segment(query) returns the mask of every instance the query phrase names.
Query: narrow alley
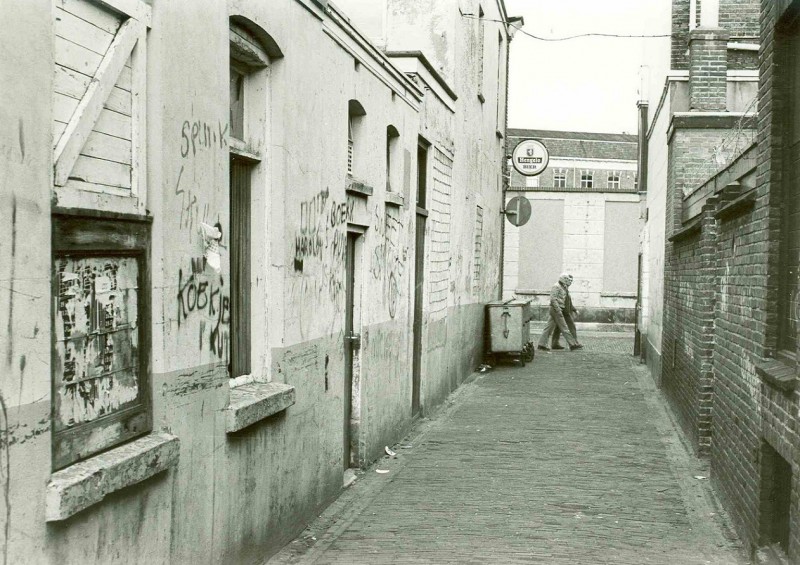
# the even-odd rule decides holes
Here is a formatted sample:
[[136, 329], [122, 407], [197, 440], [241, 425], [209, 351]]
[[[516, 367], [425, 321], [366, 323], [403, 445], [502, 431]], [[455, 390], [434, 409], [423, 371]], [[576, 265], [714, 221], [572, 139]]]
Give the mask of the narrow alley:
[[746, 563], [710, 492], [706, 463], [689, 454], [645, 369], [630, 353], [631, 333], [587, 333], [585, 351], [541, 353], [527, 366], [502, 365], [461, 387], [432, 419], [420, 422], [404, 442], [395, 447], [397, 458], [386, 457], [368, 470], [298, 538], [269, 561], [269, 565], [348, 563], [588, 563], [729, 564]]

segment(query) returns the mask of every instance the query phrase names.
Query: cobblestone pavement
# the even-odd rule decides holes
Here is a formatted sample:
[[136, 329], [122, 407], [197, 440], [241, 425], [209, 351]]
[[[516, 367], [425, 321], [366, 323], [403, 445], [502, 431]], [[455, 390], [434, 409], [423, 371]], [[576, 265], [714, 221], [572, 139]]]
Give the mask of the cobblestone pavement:
[[273, 564], [306, 563], [329, 564], [429, 563], [662, 564], [741, 564], [748, 563], [710, 491], [707, 464], [689, 455], [645, 369], [631, 356], [632, 334], [586, 333], [581, 336], [585, 351], [538, 353], [534, 362], [524, 367], [500, 366], [462, 386], [430, 420], [422, 420], [407, 439], [396, 446], [397, 458], [384, 458], [366, 472], [299, 537], [268, 562]]

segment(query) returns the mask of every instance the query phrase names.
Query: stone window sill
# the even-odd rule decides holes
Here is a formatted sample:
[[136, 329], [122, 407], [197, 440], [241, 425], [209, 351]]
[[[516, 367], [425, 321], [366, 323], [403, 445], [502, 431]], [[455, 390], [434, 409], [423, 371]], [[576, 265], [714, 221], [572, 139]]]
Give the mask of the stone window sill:
[[348, 175], [346, 181], [346, 186], [345, 186], [347, 194], [353, 194], [361, 196], [372, 196], [374, 191], [372, 187], [363, 182], [356, 179], [350, 175]]
[[285, 410], [296, 402], [295, 387], [281, 383], [250, 383], [231, 389], [229, 404], [225, 410], [227, 434], [236, 432], [278, 413]]
[[797, 385], [797, 380], [794, 367], [775, 359], [767, 359], [769, 360], [757, 361], [755, 364], [756, 372], [762, 381], [779, 390], [786, 392], [794, 391]]
[[46, 520], [50, 522], [63, 520], [103, 500], [107, 495], [124, 488], [141, 482], [177, 464], [179, 459], [180, 443], [177, 437], [164, 433], [154, 433], [102, 453], [53, 473], [47, 486], [46, 501]]
[[385, 192], [385, 204], [387, 205], [401, 207], [404, 205], [404, 196], [400, 194], [392, 192]]

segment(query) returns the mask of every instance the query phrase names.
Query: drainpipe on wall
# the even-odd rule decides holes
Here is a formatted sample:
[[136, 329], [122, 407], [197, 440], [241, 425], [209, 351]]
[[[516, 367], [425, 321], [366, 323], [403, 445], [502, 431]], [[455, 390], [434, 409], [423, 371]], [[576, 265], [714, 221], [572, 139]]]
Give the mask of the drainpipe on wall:
[[[638, 183], [638, 193], [644, 196], [646, 205], [648, 147], [647, 143], [648, 117], [649, 106], [646, 96], [643, 79], [640, 100], [637, 104], [639, 111], [637, 165]], [[637, 283], [637, 290], [635, 316], [635, 328], [634, 355], [640, 357], [640, 363], [643, 359], [643, 354], [641, 326], [642, 308], [642, 301], [643, 249], [641, 249], [638, 258]]]
[[510, 44], [515, 34], [524, 24], [524, 19], [521, 17], [508, 17], [507, 22], [506, 60], [504, 126], [503, 133], [504, 137], [503, 152], [501, 168], [502, 173], [501, 194], [501, 235], [498, 294], [497, 299], [501, 301], [503, 297], [504, 275], [505, 245], [505, 232], [506, 228], [505, 205], [506, 198], [511, 172], [508, 166], [508, 155], [509, 151], [508, 142], [508, 136], [509, 80]]

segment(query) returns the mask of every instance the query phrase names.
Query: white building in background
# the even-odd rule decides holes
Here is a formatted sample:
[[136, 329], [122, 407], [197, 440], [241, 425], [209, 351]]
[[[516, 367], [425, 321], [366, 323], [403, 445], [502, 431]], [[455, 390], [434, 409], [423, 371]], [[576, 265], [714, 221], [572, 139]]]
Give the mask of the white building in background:
[[532, 217], [522, 228], [506, 223], [503, 292], [505, 299], [514, 296], [532, 300], [537, 319], [546, 319], [549, 290], [562, 272], [569, 272], [576, 278], [570, 291], [579, 313], [578, 322], [613, 323], [634, 323], [636, 306], [639, 234], [641, 223], [641, 201], [637, 180], [637, 139], [636, 135], [508, 129], [508, 155], [524, 139], [540, 140], [549, 151], [549, 166], [539, 176], [525, 177], [512, 169], [507, 201], [516, 196], [527, 198], [532, 208]]

